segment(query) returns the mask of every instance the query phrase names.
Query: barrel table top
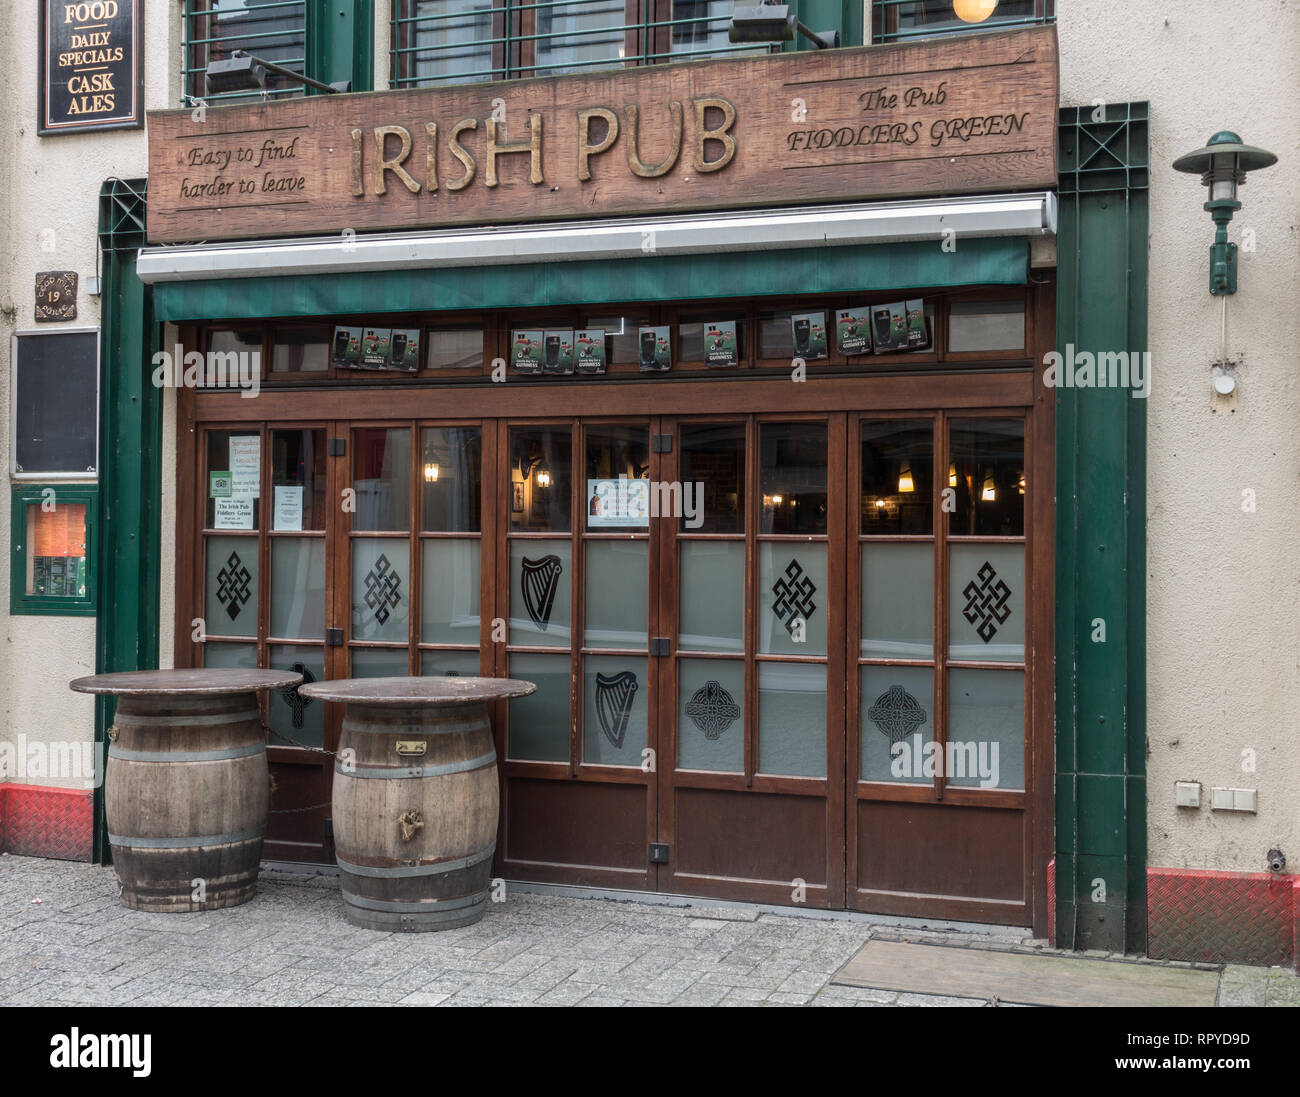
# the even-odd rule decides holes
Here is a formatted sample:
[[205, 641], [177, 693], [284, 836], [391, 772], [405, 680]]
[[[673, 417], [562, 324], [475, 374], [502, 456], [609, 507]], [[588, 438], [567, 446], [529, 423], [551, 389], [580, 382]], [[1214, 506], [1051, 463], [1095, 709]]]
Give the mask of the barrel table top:
[[300, 688], [300, 695], [326, 701], [345, 702], [369, 705], [442, 706], [491, 701], [526, 696], [535, 692], [535, 683], [517, 679], [458, 676], [443, 677], [391, 677], [350, 679], [314, 682]]
[[79, 678], [69, 684], [73, 691], [91, 694], [109, 694], [139, 696], [183, 695], [214, 695], [259, 691], [298, 685], [302, 680], [302, 675], [289, 671], [265, 670], [238, 668], [197, 668], [191, 669], [149, 670], [108, 673]]

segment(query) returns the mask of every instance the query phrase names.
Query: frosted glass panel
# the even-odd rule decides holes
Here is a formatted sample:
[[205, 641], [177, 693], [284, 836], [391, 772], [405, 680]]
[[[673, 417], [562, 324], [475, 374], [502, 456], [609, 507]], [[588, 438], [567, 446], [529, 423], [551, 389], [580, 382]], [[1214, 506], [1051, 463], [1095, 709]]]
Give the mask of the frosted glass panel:
[[679, 648], [688, 650], [742, 652], [743, 648], [745, 549], [743, 542], [701, 541], [680, 543], [680, 619]]
[[865, 666], [861, 668], [861, 728], [860, 732], [861, 780], [930, 784], [934, 775], [925, 773], [924, 745], [933, 739], [933, 672], [932, 668]]
[[586, 545], [586, 619], [583, 642], [587, 648], [619, 648], [644, 650], [647, 646], [648, 624], [648, 543], [644, 541], [589, 541]]
[[948, 784], [1009, 789], [1024, 789], [1024, 673], [1020, 671], [953, 669], [949, 673]]
[[480, 641], [480, 543], [478, 539], [466, 540], [435, 539], [423, 541], [421, 642], [461, 644], [477, 646]]
[[426, 651], [421, 652], [421, 676], [481, 676], [479, 651]]
[[512, 655], [509, 662], [509, 677], [533, 682], [537, 687], [535, 694], [509, 701], [508, 757], [513, 759], [568, 762], [570, 721], [569, 700], [570, 664], [568, 656], [520, 653]]
[[861, 545], [862, 657], [933, 659], [934, 596], [933, 545], [929, 543], [884, 543], [868, 542]]
[[[272, 733], [269, 743], [273, 745], [301, 745], [318, 747], [323, 744], [324, 706], [322, 702], [301, 695], [297, 686], [267, 691], [269, 706], [268, 720]], [[275, 645], [270, 648], [270, 668], [277, 670], [292, 671], [303, 675], [303, 685], [324, 680], [323, 649], [318, 647]]]
[[950, 637], [949, 658], [961, 660], [1019, 663], [1024, 662], [1025, 611], [1023, 561], [1025, 547], [1021, 544], [950, 544]]
[[953, 352], [963, 352], [993, 350], [1022, 350], [1025, 344], [1025, 309], [1023, 301], [983, 301], [979, 302], [954, 302], [950, 305], [948, 349]]
[[510, 643], [518, 645], [568, 648], [570, 644], [572, 554], [569, 540], [530, 539], [510, 541], [511, 592], [510, 597]]
[[208, 667], [253, 669], [257, 667], [257, 645], [214, 642], [204, 643], [203, 656], [203, 666]]
[[766, 542], [759, 545], [760, 569], [758, 615], [760, 652], [817, 656], [826, 654], [827, 588], [827, 548], [825, 543]]
[[355, 538], [351, 541], [352, 559], [351, 619], [353, 640], [408, 642], [410, 602], [409, 547], [408, 541], [395, 539]]
[[640, 766], [647, 742], [648, 698], [648, 665], [645, 659], [614, 656], [589, 656], [584, 658], [584, 737], [583, 758], [587, 763], [632, 766]]
[[325, 542], [323, 538], [273, 538], [270, 545], [272, 572], [270, 590], [270, 635], [281, 638], [322, 640], [324, 636], [325, 580]]
[[352, 676], [360, 678], [383, 677], [409, 677], [408, 649], [402, 648], [353, 648], [350, 654]]
[[218, 536], [207, 538], [205, 617], [206, 632], [210, 635], [256, 637], [258, 625], [258, 541], [256, 537], [239, 538]]
[[762, 662], [758, 668], [758, 719], [759, 769], [762, 773], [824, 777], [826, 773], [826, 667], [818, 664], [780, 663]]
[[739, 660], [715, 660], [681, 659], [678, 666], [678, 763], [680, 768], [726, 772], [743, 772], [744, 730], [743, 716], [744, 684], [744, 663]]

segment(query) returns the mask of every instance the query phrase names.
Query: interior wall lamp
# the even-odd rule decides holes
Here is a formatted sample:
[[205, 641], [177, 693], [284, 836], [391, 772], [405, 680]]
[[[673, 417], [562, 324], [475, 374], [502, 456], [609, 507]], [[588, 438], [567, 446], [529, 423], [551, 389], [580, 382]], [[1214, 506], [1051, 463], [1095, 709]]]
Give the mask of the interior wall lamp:
[[1263, 149], [1243, 144], [1239, 135], [1229, 131], [1220, 131], [1212, 136], [1205, 147], [1180, 157], [1172, 165], [1178, 171], [1201, 176], [1201, 181], [1209, 190], [1209, 199], [1202, 207], [1210, 213], [1216, 227], [1215, 242], [1211, 245], [1210, 262], [1210, 293], [1215, 296], [1232, 295], [1237, 291], [1237, 245], [1228, 242], [1227, 227], [1236, 211], [1243, 207], [1237, 199], [1237, 188], [1244, 183], [1248, 172], [1262, 169], [1277, 163], [1277, 156]]
[[729, 41], [733, 43], [760, 43], [793, 41], [797, 32], [807, 37], [818, 49], [836, 48], [839, 44], [839, 31], [814, 32], [802, 23], [787, 5], [772, 3], [765, 1], [757, 6], [739, 6], [735, 8], [729, 28]]

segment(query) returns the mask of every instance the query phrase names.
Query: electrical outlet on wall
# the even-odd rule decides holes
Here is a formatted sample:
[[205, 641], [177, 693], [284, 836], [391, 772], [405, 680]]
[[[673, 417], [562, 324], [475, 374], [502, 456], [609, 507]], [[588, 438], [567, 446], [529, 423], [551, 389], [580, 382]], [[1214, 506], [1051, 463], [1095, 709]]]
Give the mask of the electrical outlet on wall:
[[1200, 794], [1201, 786], [1199, 782], [1189, 781], [1177, 781], [1175, 785], [1175, 802], [1177, 807], [1184, 808], [1199, 808], [1201, 804]]

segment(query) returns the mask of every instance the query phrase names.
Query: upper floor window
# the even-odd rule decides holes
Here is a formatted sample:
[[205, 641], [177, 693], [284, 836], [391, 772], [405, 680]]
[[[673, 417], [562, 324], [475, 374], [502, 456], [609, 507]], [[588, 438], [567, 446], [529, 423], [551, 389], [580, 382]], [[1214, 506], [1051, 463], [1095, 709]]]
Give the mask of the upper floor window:
[[[183, 91], [188, 100], [207, 99], [205, 72], [211, 62], [228, 58], [237, 49], [301, 72], [305, 71], [307, 0], [184, 0], [184, 48]], [[276, 97], [303, 94], [303, 86], [274, 72], [267, 72], [266, 94]], [[241, 97], [247, 94], [237, 92], [215, 98]]]
[[449, 0], [393, 0], [392, 41], [393, 87], [554, 75], [613, 67], [767, 51], [767, 47], [731, 44], [727, 38], [734, 0]]
[[1055, 0], [872, 0], [872, 41], [876, 43], [897, 42], [919, 37], [1008, 29], [1052, 21], [1055, 17]]

